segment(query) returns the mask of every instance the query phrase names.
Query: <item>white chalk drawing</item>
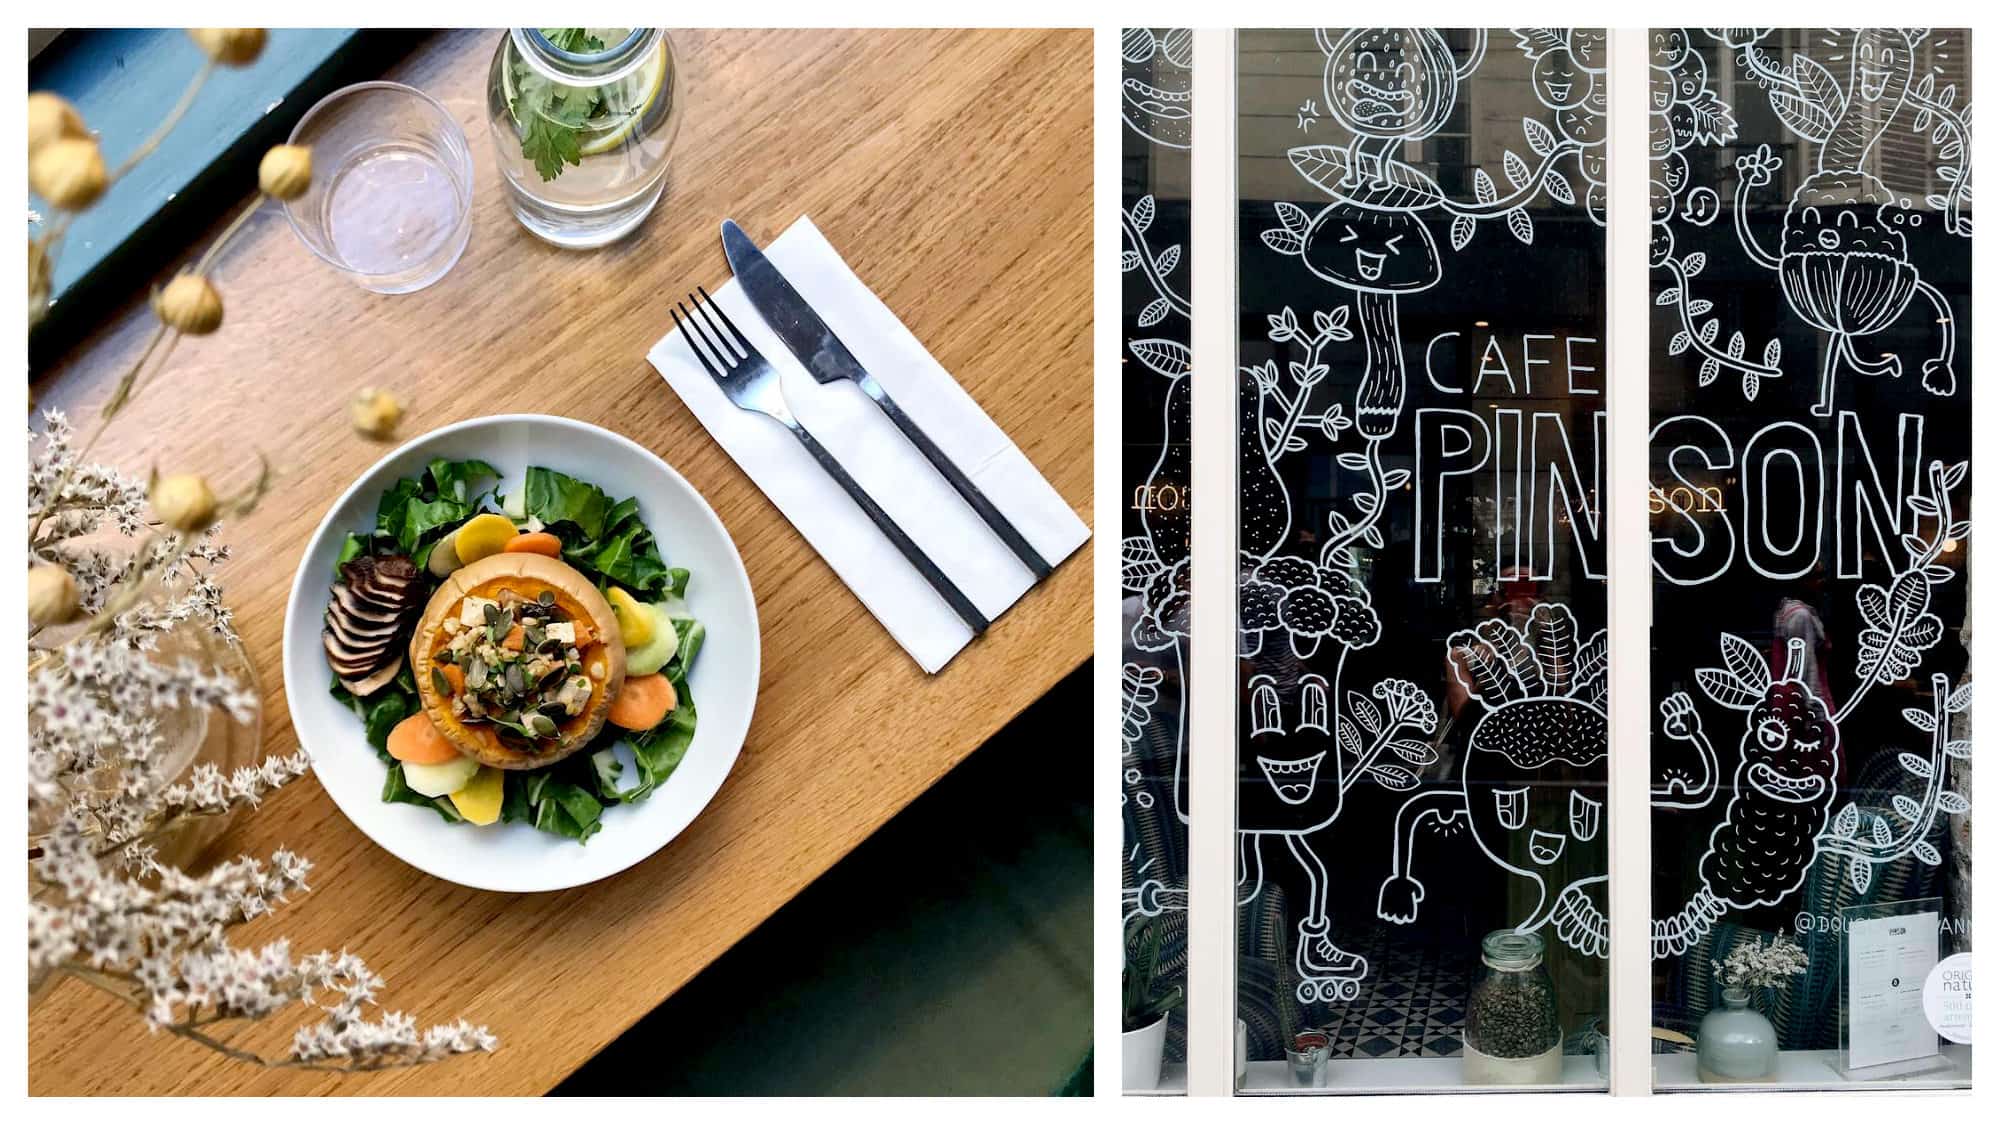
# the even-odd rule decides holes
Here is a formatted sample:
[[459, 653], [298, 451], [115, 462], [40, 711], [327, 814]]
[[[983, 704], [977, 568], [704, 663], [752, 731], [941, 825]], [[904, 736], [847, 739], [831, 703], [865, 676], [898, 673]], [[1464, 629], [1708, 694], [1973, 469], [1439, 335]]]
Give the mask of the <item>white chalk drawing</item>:
[[[1939, 815], [1969, 812], [1969, 800], [1947, 788], [1947, 757], [1969, 757], [1970, 742], [1951, 740], [1949, 715], [1970, 707], [1970, 683], [1954, 690], [1943, 674], [1931, 675], [1932, 707], [1905, 709], [1905, 720], [1931, 737], [1928, 756], [1905, 752], [1898, 757], [1904, 771], [1924, 782], [1923, 797], [1892, 796], [1893, 815], [1864, 811], [1851, 800], [1835, 815], [1842, 748], [1840, 726], [1874, 687], [1906, 681], [1944, 634], [1941, 620], [1930, 609], [1934, 585], [1954, 579], [1955, 572], [1937, 562], [1947, 543], [1970, 536], [1971, 522], [1954, 516], [1952, 492], [1965, 482], [1970, 463], [1930, 463], [1926, 490], [1907, 501], [1932, 529], [1903, 536], [1904, 561], [1887, 584], [1862, 583], [1854, 595], [1863, 625], [1857, 649], [1854, 691], [1836, 712], [1803, 677], [1805, 643], [1791, 637], [1782, 669], [1771, 669], [1752, 644], [1730, 633], [1721, 634], [1722, 665], [1696, 670], [1697, 685], [1718, 706], [1746, 713], [1732, 795], [1699, 863], [1701, 887], [1679, 911], [1652, 924], [1654, 956], [1682, 955], [1728, 909], [1779, 905], [1795, 892], [1824, 852], [1847, 858], [1847, 878], [1858, 893], [1869, 889], [1877, 867], [1912, 855], [1930, 866], [1943, 862], [1936, 848], [1925, 839]], [[1691, 699], [1678, 692], [1660, 703], [1668, 737], [1693, 744], [1711, 771], [1717, 756]], [[1714, 796], [1684, 785], [1668, 798], [1655, 791], [1657, 807], [1701, 808]]]
[[1121, 58], [1128, 68], [1151, 64], [1150, 81], [1127, 73], [1121, 84], [1122, 115], [1127, 127], [1156, 144], [1174, 149], [1187, 150], [1191, 143], [1191, 88], [1192, 32], [1188, 29], [1126, 28], [1121, 37]]
[[1436, 748], [1423, 738], [1437, 731], [1438, 715], [1430, 696], [1412, 682], [1392, 677], [1375, 682], [1367, 695], [1340, 689], [1348, 646], [1344, 645], [1332, 679], [1307, 671], [1286, 682], [1265, 672], [1250, 678], [1243, 752], [1252, 759], [1266, 785], [1245, 782], [1237, 812], [1240, 841], [1239, 902], [1247, 903], [1263, 889], [1264, 873], [1261, 846], [1267, 837], [1279, 838], [1306, 877], [1308, 893], [1293, 956], [1300, 1002], [1354, 999], [1367, 972], [1367, 960], [1340, 947], [1333, 938], [1329, 898], [1334, 879], [1311, 837], [1338, 820], [1348, 792], [1363, 781], [1395, 793], [1417, 788], [1419, 771], [1438, 760]]
[[[1329, 899], [1332, 879], [1319, 835], [1338, 821], [1350, 790], [1364, 782], [1394, 793], [1415, 793], [1437, 756], [1438, 706], [1418, 684], [1396, 676], [1377, 678], [1365, 693], [1348, 686], [1349, 658], [1378, 644], [1384, 630], [1364, 576], [1384, 542], [1383, 523], [1390, 500], [1413, 484], [1412, 470], [1386, 463], [1387, 447], [1407, 414], [1410, 380], [1398, 301], [1433, 288], [1484, 223], [1501, 223], [1522, 246], [1534, 242], [1533, 205], [1603, 209], [1603, 37], [1527, 28], [1514, 37], [1533, 69], [1538, 97], [1561, 129], [1535, 117], [1523, 118], [1521, 150], [1503, 153], [1504, 188], [1485, 167], [1470, 172], [1471, 199], [1454, 198], [1406, 157], [1454, 116], [1463, 83], [1488, 55], [1487, 32], [1475, 29], [1457, 52], [1438, 29], [1365, 28], [1314, 33], [1324, 59], [1320, 96], [1298, 107], [1297, 127], [1329, 126], [1346, 131], [1342, 142], [1298, 146], [1287, 152], [1293, 169], [1332, 200], [1315, 212], [1286, 200], [1273, 204], [1277, 225], [1260, 233], [1262, 243], [1334, 287], [1342, 301], [1303, 310], [1288, 305], [1267, 316], [1267, 339], [1287, 356], [1241, 367], [1239, 387], [1239, 653], [1255, 670], [1245, 685], [1242, 786], [1238, 803], [1240, 901], [1247, 902], [1265, 886], [1264, 843], [1280, 839], [1307, 883], [1293, 954], [1300, 1001], [1346, 1001], [1357, 996], [1368, 965], [1335, 942]], [[1526, 846], [1552, 863], [1570, 839], [1596, 840], [1602, 828], [1601, 804], [1581, 791], [1546, 824], [1523, 820]], [[1361, 482], [1312, 503], [1324, 526], [1302, 527], [1283, 471], [1289, 458], [1308, 451]], [[1351, 396], [1327, 394], [1334, 363], [1359, 361]], [[1451, 832], [1469, 818], [1428, 815], [1425, 797], [1404, 806], [1428, 825]], [[1566, 490], [1579, 502], [1585, 490], [1572, 467]], [[1447, 252], [1428, 228], [1431, 220], [1445, 225]], [[1573, 651], [1561, 663], [1564, 678], [1575, 672]], [[1486, 820], [1513, 813], [1489, 803]]]
[[[1579, 457], [1562, 412], [1428, 407], [1414, 411], [1414, 473], [1384, 461], [1409, 406], [1407, 354], [1422, 354], [1430, 386], [1454, 394], [1428, 366], [1440, 336], [1405, 349], [1398, 300], [1434, 288], [1484, 224], [1499, 221], [1522, 246], [1534, 244], [1533, 208], [1572, 207], [1604, 225], [1605, 57], [1601, 31], [1512, 28], [1546, 118], [1523, 118], [1519, 148], [1502, 151], [1500, 176], [1473, 168], [1470, 200], [1448, 194], [1419, 158], [1489, 49], [1483, 31], [1456, 49], [1435, 29], [1316, 31], [1324, 62], [1320, 97], [1298, 107], [1297, 129], [1347, 137], [1289, 149], [1292, 168], [1331, 200], [1315, 210], [1278, 200], [1261, 243], [1333, 287], [1338, 301], [1285, 305], [1266, 317], [1276, 357], [1239, 369], [1239, 655], [1247, 661], [1238, 810], [1240, 902], [1263, 890], [1267, 838], [1281, 838], [1307, 885], [1293, 953], [1300, 1001], [1353, 999], [1368, 965], [1334, 940], [1325, 836], [1361, 780], [1401, 794], [1375, 914], [1393, 924], [1414, 922], [1426, 897], [1418, 860], [1441, 837], [1469, 837], [1490, 862], [1536, 889], [1512, 923], [1597, 958], [1610, 952], [1604, 904], [1605, 633], [1582, 636], [1569, 605], [1541, 599], [1521, 618], [1491, 618], [1447, 638], [1451, 675], [1481, 711], [1453, 783], [1424, 789], [1420, 774], [1439, 757], [1436, 704], [1411, 680], [1381, 677], [1366, 694], [1346, 687], [1350, 659], [1378, 644], [1385, 629], [1368, 586], [1391, 496], [1411, 486], [1416, 513], [1415, 582], [1436, 582], [1444, 478], [1494, 478], [1493, 509], [1513, 512], [1512, 531], [1495, 533], [1494, 574], [1549, 580], [1560, 525], [1575, 536], [1577, 574], [1601, 579], [1601, 458]], [[1933, 706], [1903, 712], [1931, 748], [1898, 757], [1922, 795], [1895, 794], [1886, 810], [1841, 801], [1841, 725], [1873, 687], [1907, 682], [1945, 636], [1932, 593], [1958, 573], [1938, 560], [1972, 530], [1953, 510], [1967, 466], [1926, 460], [1922, 414], [1869, 417], [1837, 406], [1838, 375], [1854, 371], [1897, 377], [1903, 361], [1862, 350], [1916, 304], [1940, 326], [1919, 368], [1926, 392], [1955, 395], [1956, 326], [1948, 300], [1910, 263], [1904, 232], [1931, 220], [1956, 237], [1970, 237], [1969, 107], [1937, 73], [1916, 77], [1912, 52], [1926, 32], [1843, 31], [1823, 63], [1796, 51], [1782, 67], [1763, 45], [1767, 29], [1663, 29], [1651, 35], [1653, 256], [1669, 354], [1688, 354], [1699, 387], [1729, 373], [1747, 402], [1786, 369], [1777, 337], [1753, 343], [1694, 288], [1711, 265], [1704, 250], [1676, 250], [1675, 228], [1710, 228], [1774, 275], [1793, 315], [1825, 335], [1813, 421], [1773, 418], [1739, 444], [1713, 419], [1680, 414], [1653, 428], [1667, 471], [1651, 496], [1670, 528], [1655, 538], [1656, 571], [1674, 585], [1703, 585], [1743, 566], [1766, 579], [1791, 580], [1820, 568], [1829, 525], [1840, 579], [1899, 556], [1884, 582], [1857, 582], [1856, 688], [1838, 708], [1807, 680], [1801, 646], [1788, 645], [1774, 665], [1738, 635], [1719, 634], [1720, 664], [1693, 671], [1702, 699], [1680, 691], [1661, 700], [1650, 797], [1655, 809], [1716, 815], [1691, 899], [1652, 925], [1653, 956], [1682, 955], [1728, 911], [1775, 906], [1795, 895], [1814, 862], [1838, 856], [1858, 890], [1887, 862], [1942, 860], [1926, 838], [1939, 818], [1970, 809], [1949, 783], [1949, 760], [1970, 754], [1948, 722], [1971, 698], [1933, 673]], [[1793, 193], [1776, 254], [1759, 246], [1751, 198], [1779, 172], [1768, 145], [1741, 152], [1733, 198], [1692, 182], [1689, 152], [1738, 144], [1738, 123], [1717, 90], [1762, 90], [1783, 126], [1810, 144], [1814, 170]], [[1127, 585], [1148, 607], [1134, 640], [1185, 655], [1186, 555], [1164, 553], [1159, 532], [1127, 555]], [[1913, 200], [1881, 186], [1864, 159], [1892, 126], [1930, 137], [1937, 193]], [[1187, 348], [1164, 338], [1130, 345], [1138, 365], [1186, 385]], [[1331, 461], [1333, 484], [1302, 502], [1287, 487], [1297, 454]], [[1146, 220], [1127, 212], [1125, 269], [1152, 270]], [[1697, 35], [1727, 46], [1738, 72], [1713, 81]], [[1156, 284], [1154, 324], [1186, 315], [1171, 284]], [[1725, 711], [1735, 751], [1710, 739], [1703, 707]], [[1351, 397], [1328, 393], [1340, 364], [1360, 368]], [[1168, 398], [1166, 433], [1186, 433], [1185, 399]], [[1184, 534], [1184, 507], [1161, 525]]]
[[1186, 911], [1187, 897], [1185, 889], [1170, 886], [1156, 877], [1153, 869], [1158, 860], [1145, 857], [1142, 845], [1134, 845], [1128, 853], [1127, 860], [1139, 882], [1135, 885], [1123, 888], [1121, 897], [1123, 921], [1128, 924], [1137, 917], [1157, 917], [1165, 913]]
[[[1126, 807], [1127, 864], [1121, 898], [1126, 921], [1186, 909], [1185, 875], [1167, 855], [1149, 854], [1150, 832], [1173, 834], [1186, 822], [1185, 794], [1187, 689], [1184, 678], [1188, 623], [1189, 350], [1185, 247], [1159, 234], [1159, 202], [1151, 193], [1137, 194], [1129, 182], [1121, 222], [1120, 272], [1144, 281], [1143, 295], [1130, 307], [1139, 332], [1126, 341], [1132, 380], [1165, 381], [1158, 432], [1135, 437], [1158, 450], [1132, 497], [1140, 527], [1121, 544], [1121, 582], [1126, 598], [1128, 626], [1121, 680], [1122, 802]], [[1185, 167], [1190, 136], [1191, 34], [1187, 29], [1126, 29], [1121, 42], [1125, 74], [1121, 92], [1124, 122], [1149, 163]], [[1160, 808], [1159, 786], [1147, 775], [1166, 771], [1171, 756], [1172, 809]]]
[[[1871, 543], [1878, 557], [1887, 557], [1930, 500], [1919, 493], [1925, 434], [1924, 416], [1906, 412], [1865, 423], [1857, 411], [1837, 411], [1832, 457], [1817, 432], [1793, 420], [1770, 422], [1753, 433], [1739, 453], [1729, 435], [1712, 420], [1696, 415], [1674, 415], [1655, 424], [1651, 435], [1655, 450], [1663, 449], [1666, 480], [1652, 486], [1656, 510], [1677, 517], [1668, 532], [1655, 535], [1655, 574], [1677, 585], [1700, 585], [1722, 576], [1741, 558], [1746, 567], [1761, 576], [1778, 579], [1798, 577], [1821, 565], [1826, 525], [1831, 522], [1835, 574], [1842, 579], [1860, 578]], [[1733, 473], [1737, 529], [1713, 481]]]
[[1414, 921], [1427, 892], [1416, 870], [1419, 838], [1467, 830], [1491, 863], [1533, 884], [1537, 897], [1514, 927], [1524, 933], [1552, 924], [1560, 939], [1592, 957], [1608, 955], [1608, 934], [1591, 921], [1603, 911], [1591, 898], [1606, 878], [1601, 869], [1589, 870], [1551, 887], [1550, 871], [1574, 842], [1587, 846], [1598, 839], [1603, 817], [1602, 796], [1607, 745], [1605, 631], [1582, 637], [1571, 610], [1558, 602], [1535, 603], [1521, 627], [1496, 617], [1451, 635], [1446, 656], [1454, 678], [1484, 710], [1467, 743], [1459, 786], [1424, 791], [1406, 800], [1395, 816], [1389, 874], [1379, 888], [1377, 916], [1400, 925]]
[[1188, 300], [1169, 280], [1181, 260], [1182, 248], [1180, 244], [1169, 244], [1155, 251], [1147, 239], [1158, 209], [1155, 196], [1145, 195], [1121, 212], [1121, 233], [1125, 242], [1120, 263], [1122, 272], [1140, 270], [1156, 295], [1143, 308], [1136, 319], [1140, 328], [1151, 328], [1174, 314], [1184, 319], [1191, 313]]
[[[1937, 326], [1936, 351], [1921, 361], [1921, 386], [1935, 396], [1956, 393], [1956, 329], [1950, 304], [1911, 261], [1908, 238], [1934, 211], [1948, 233], [1970, 236], [1969, 104], [1934, 71], [1916, 76], [1917, 51], [1928, 31], [1873, 28], [1848, 29], [1829, 43], [1828, 59], [1846, 70], [1845, 82], [1804, 50], [1781, 65], [1763, 44], [1771, 28], [1709, 28], [1701, 32], [1730, 49], [1745, 78], [1765, 91], [1774, 113], [1787, 130], [1818, 149], [1813, 171], [1792, 191], [1775, 251], [1765, 248], [1750, 221], [1754, 192], [1773, 183], [1782, 163], [1767, 143], [1736, 157], [1736, 195], [1729, 206], [1738, 243], [1750, 263], [1777, 273], [1788, 305], [1802, 321], [1829, 335], [1819, 360], [1816, 416], [1832, 416], [1841, 372], [1900, 378], [1904, 361], [1894, 353], [1864, 354], [1863, 342], [1901, 319], [1919, 294]], [[1688, 147], [1734, 142], [1738, 131], [1731, 109], [1715, 94], [1691, 29], [1660, 29], [1653, 32], [1652, 265], [1671, 279], [1657, 294], [1658, 304], [1675, 309], [1668, 354], [1691, 351], [1701, 358], [1697, 382], [1708, 387], [1726, 370], [1735, 375], [1744, 400], [1755, 400], [1765, 380], [1782, 377], [1783, 343], [1774, 337], [1754, 356], [1741, 329], [1721, 341], [1722, 320], [1712, 301], [1694, 295], [1691, 284], [1709, 263], [1705, 252], [1677, 253], [1671, 219], [1707, 226], [1723, 206], [1709, 187], [1689, 187]], [[1917, 200], [1891, 190], [1874, 174], [1875, 152], [1886, 133], [1899, 126], [1930, 139], [1937, 163], [1933, 174], [1946, 188]]]
[[1157, 803], [1152, 793], [1140, 787], [1143, 780], [1141, 761], [1144, 755], [1144, 736], [1152, 717], [1153, 706], [1159, 701], [1159, 687], [1165, 676], [1161, 669], [1128, 662], [1121, 668], [1121, 744], [1123, 752], [1123, 783], [1128, 791], [1120, 794], [1121, 805], [1129, 800], [1140, 809], [1151, 809]]

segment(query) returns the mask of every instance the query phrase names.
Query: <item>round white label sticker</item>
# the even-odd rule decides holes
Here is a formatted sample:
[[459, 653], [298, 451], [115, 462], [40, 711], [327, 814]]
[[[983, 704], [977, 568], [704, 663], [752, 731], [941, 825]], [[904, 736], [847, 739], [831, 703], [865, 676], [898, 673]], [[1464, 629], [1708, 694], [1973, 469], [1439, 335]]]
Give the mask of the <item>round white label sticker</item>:
[[1943, 959], [1929, 973], [1923, 988], [1923, 1007], [1928, 1022], [1937, 1034], [1953, 1043], [1968, 1044], [1972, 1042], [1972, 958], [1970, 953], [1959, 953]]

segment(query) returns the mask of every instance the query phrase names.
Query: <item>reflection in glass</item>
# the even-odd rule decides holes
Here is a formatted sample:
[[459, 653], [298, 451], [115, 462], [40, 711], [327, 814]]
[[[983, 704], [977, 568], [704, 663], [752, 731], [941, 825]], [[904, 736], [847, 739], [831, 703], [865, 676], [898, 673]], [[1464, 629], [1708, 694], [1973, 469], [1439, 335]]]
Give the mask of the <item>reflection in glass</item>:
[[[1686, 1052], [1659, 1062], [1661, 1086], [1750, 1081], [1837, 1086], [1843, 911], [1858, 905], [1941, 896], [1945, 952], [1969, 945], [1967, 590], [1970, 308], [1970, 56], [1966, 33], [1949, 29], [1653, 29], [1651, 451], [1655, 578], [1653, 685], [1658, 715], [1653, 743], [1655, 1024], [1707, 1039], [1727, 1026], [1741, 1039], [1767, 1019], [1779, 1047], [1699, 1068]], [[1797, 948], [1802, 968], [1734, 993], [1717, 977], [1745, 948]], [[1911, 1070], [1912, 1081], [1969, 1081], [1948, 1067]], [[1724, 1056], [1720, 1040], [1703, 1043], [1703, 1062]]]
[[[1602, 1088], [1589, 1017], [1605, 1010], [1605, 652], [1602, 523], [1605, 34], [1591, 29], [1359, 29], [1242, 32], [1239, 37], [1240, 457], [1239, 1014], [1248, 1026], [1250, 1089], [1296, 1089], [1284, 1055], [1308, 1030], [1328, 1038], [1327, 1089], [1510, 1086]], [[1468, 1050], [1482, 996], [1486, 1051]]]
[[1123, 478], [1130, 501], [1125, 511], [1121, 557], [1123, 619], [1121, 800], [1125, 853], [1121, 894], [1125, 941], [1124, 1088], [1130, 1092], [1177, 1092], [1185, 1089], [1185, 1015], [1180, 1001], [1186, 978], [1186, 666], [1188, 635], [1189, 458], [1188, 152], [1192, 38], [1187, 29], [1131, 29], [1122, 34], [1123, 84], [1121, 267], [1124, 275], [1121, 324], [1125, 345]]

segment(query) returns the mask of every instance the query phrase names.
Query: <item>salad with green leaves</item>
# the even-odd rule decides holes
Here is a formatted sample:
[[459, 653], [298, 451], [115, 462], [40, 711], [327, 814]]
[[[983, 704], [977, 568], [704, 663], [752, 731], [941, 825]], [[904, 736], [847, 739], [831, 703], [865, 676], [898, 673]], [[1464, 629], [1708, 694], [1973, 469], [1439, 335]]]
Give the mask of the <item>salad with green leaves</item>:
[[[331, 692], [359, 718], [364, 737], [386, 767], [382, 800], [428, 807], [449, 823], [519, 822], [582, 843], [601, 830], [607, 808], [644, 800], [677, 770], [693, 739], [698, 714], [687, 679], [705, 639], [705, 628], [687, 612], [688, 570], [669, 566], [633, 498], [615, 500], [602, 488], [546, 467], [529, 467], [517, 486], [502, 494], [499, 471], [485, 461], [435, 459], [420, 474], [395, 481], [380, 497], [373, 528], [347, 534], [336, 567], [336, 589], [328, 611], [329, 653], [338, 638], [360, 648], [354, 668], [338, 664]], [[559, 559], [593, 586], [615, 613], [628, 673], [655, 682], [667, 710], [642, 729], [620, 724], [618, 711], [586, 743], [546, 767], [519, 769], [452, 761], [467, 772], [463, 781], [433, 781], [437, 768], [418, 755], [392, 752], [399, 728], [427, 724], [425, 694], [402, 650], [409, 647], [413, 614], [398, 607], [427, 602], [457, 568], [501, 551], [527, 551]], [[531, 633], [520, 663], [531, 669], [549, 668], [551, 684], [576, 671], [584, 624], [565, 631], [544, 624]], [[468, 723], [497, 716], [465, 715], [465, 702], [451, 701]], [[445, 669], [431, 667], [441, 693]], [[563, 615], [542, 609], [544, 622]], [[378, 647], [380, 665], [367, 664]]]

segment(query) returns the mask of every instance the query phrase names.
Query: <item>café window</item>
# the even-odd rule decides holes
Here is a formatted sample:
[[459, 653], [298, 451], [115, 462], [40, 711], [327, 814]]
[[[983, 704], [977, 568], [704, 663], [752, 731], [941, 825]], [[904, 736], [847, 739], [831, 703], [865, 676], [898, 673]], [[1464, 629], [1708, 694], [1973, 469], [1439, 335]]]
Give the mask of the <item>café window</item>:
[[1187, 844], [1186, 816], [1188, 599], [1190, 378], [1188, 212], [1192, 31], [1136, 28], [1121, 36], [1121, 383], [1124, 417], [1123, 477], [1130, 500], [1123, 514], [1121, 553], [1121, 811], [1124, 828], [1121, 903], [1125, 956], [1122, 996], [1123, 1088], [1136, 1094], [1184, 1091]]
[[[1195, 33], [1194, 109], [1172, 133], [1198, 194], [1217, 160], [1234, 172], [1227, 212], [1181, 203], [1171, 262], [1234, 277], [1233, 306], [1154, 285], [1159, 201], [1135, 223], [1133, 137], [1144, 132], [1127, 31], [1126, 396], [1128, 485], [1176, 469], [1177, 529], [1233, 527], [1229, 560], [1197, 530], [1188, 572], [1233, 573], [1233, 631], [1202, 626], [1213, 584], [1133, 584], [1169, 561], [1126, 544], [1128, 622], [1171, 626], [1181, 724], [1176, 750], [1228, 754], [1211, 708], [1233, 713], [1231, 778], [1203, 760], [1176, 775], [1182, 872], [1231, 847], [1235, 890], [1185, 912], [1187, 1087], [1195, 1093], [1292, 1094], [1966, 1087], [1970, 1082], [1970, 570], [1970, 35], [1959, 29], [1278, 29]], [[1222, 473], [1188, 474], [1190, 443], [1233, 449]], [[1643, 924], [1614, 926], [1613, 888], [1649, 900]], [[1229, 644], [1235, 668], [1203, 659]]]

